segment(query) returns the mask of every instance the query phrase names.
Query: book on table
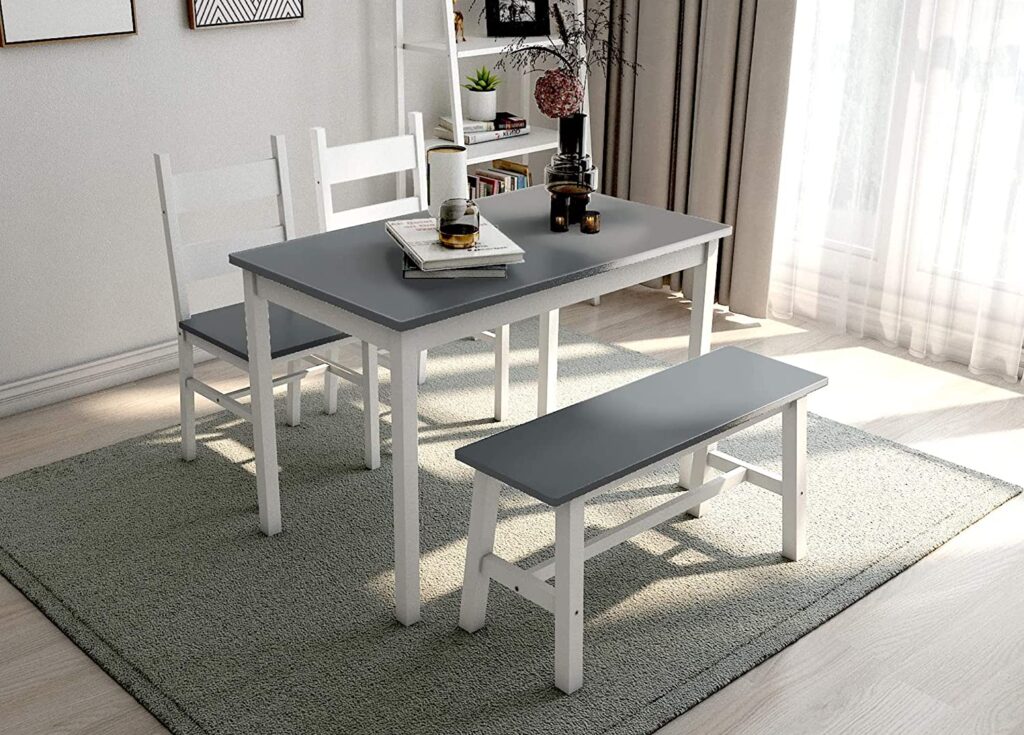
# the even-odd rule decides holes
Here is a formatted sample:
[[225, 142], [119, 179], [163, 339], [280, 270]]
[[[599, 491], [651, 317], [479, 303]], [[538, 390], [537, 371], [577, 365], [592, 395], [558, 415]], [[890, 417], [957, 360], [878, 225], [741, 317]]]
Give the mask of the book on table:
[[403, 255], [403, 278], [416, 280], [421, 279], [431, 280], [444, 279], [483, 278], [505, 278], [507, 274], [507, 265], [498, 265], [480, 266], [469, 268], [459, 268], [434, 271], [425, 271], [419, 268], [413, 260], [407, 255]]
[[514, 242], [485, 218], [481, 217], [479, 243], [473, 247], [465, 249], [449, 249], [439, 244], [436, 227], [436, 220], [429, 218], [395, 220], [384, 223], [386, 231], [420, 270], [430, 272], [459, 269], [509, 265], [523, 262], [524, 251]]

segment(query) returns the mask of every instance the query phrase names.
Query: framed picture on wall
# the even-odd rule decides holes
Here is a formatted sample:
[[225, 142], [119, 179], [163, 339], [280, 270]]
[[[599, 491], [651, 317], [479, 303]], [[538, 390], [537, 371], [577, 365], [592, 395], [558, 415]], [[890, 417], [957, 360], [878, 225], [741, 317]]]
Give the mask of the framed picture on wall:
[[33, 42], [132, 34], [136, 32], [134, 0], [53, 0], [0, 0], [0, 47]]
[[190, 28], [197, 29], [262, 22], [298, 19], [304, 17], [304, 0], [187, 0], [188, 4]]
[[549, 0], [486, 0], [486, 20], [487, 34], [492, 37], [507, 36], [547, 36], [550, 32]]

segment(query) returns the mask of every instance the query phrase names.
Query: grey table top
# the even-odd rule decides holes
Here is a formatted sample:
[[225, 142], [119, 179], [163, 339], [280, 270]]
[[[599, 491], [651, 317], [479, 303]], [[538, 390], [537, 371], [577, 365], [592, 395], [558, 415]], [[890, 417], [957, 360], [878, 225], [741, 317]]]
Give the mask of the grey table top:
[[790, 402], [826, 385], [826, 377], [734, 347], [726, 347], [456, 450], [456, 459], [554, 507], [704, 442], [734, 427], [770, 414]]
[[577, 230], [561, 234], [551, 233], [548, 226], [549, 195], [541, 186], [479, 200], [481, 213], [525, 250], [525, 263], [510, 266], [506, 279], [405, 280], [402, 276], [402, 252], [384, 231], [383, 223], [374, 223], [230, 254], [230, 263], [397, 331], [408, 330], [664, 254], [693, 247], [732, 233], [727, 225], [601, 195], [594, 195], [591, 207], [602, 212], [602, 232], [585, 236]]

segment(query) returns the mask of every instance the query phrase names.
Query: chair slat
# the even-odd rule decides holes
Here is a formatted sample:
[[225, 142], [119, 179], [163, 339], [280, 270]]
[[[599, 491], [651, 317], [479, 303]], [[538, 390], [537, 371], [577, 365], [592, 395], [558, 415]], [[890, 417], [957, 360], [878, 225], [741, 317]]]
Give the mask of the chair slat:
[[260, 199], [278, 196], [280, 192], [277, 161], [273, 158], [214, 170], [190, 172], [175, 175], [175, 187], [177, 195], [177, 212], [181, 213], [212, 209]]
[[406, 197], [408, 198], [380, 203], [329, 214], [327, 218], [327, 229], [332, 231], [367, 223], [374, 222], [405, 215], [421, 211], [420, 200], [416, 197]]
[[190, 243], [181, 248], [181, 258], [185, 271], [187, 281], [197, 281], [221, 276], [230, 273], [237, 273], [238, 269], [227, 261], [230, 253], [262, 246], [279, 243], [285, 241], [285, 229], [281, 226], [275, 226], [270, 228], [233, 235], [228, 238]]
[[405, 135], [389, 138], [328, 148], [326, 152], [326, 169], [323, 173], [326, 183], [334, 184], [370, 178], [376, 176], [409, 170], [417, 168], [417, 153], [414, 135]]

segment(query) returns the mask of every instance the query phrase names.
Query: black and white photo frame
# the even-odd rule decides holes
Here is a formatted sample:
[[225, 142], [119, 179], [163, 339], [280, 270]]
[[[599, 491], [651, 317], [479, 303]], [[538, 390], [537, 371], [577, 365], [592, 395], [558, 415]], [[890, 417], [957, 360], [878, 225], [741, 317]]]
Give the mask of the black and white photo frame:
[[299, 19], [304, 17], [304, 0], [188, 0], [189, 22], [191, 29], [211, 28], [234, 25]]
[[487, 34], [491, 37], [510, 36], [514, 37], [531, 36], [547, 36], [550, 32], [549, 0], [485, 0]]

